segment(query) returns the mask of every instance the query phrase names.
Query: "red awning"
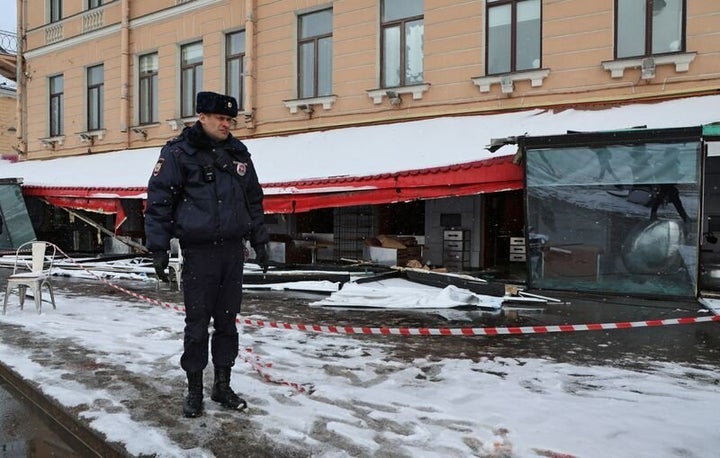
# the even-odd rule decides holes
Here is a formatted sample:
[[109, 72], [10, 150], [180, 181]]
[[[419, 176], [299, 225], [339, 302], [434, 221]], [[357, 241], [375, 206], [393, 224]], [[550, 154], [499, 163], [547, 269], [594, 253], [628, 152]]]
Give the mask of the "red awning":
[[[267, 213], [299, 213], [317, 209], [360, 205], [385, 204], [421, 199], [428, 199], [472, 195], [491, 192], [522, 189], [523, 183], [523, 168], [512, 162], [513, 156], [503, 156], [486, 160], [447, 166], [360, 177], [339, 177], [291, 182], [262, 184], [265, 194], [265, 208]], [[146, 188], [86, 188], [23, 186], [23, 195], [42, 198], [54, 205], [103, 213], [118, 213], [122, 208], [119, 199], [146, 199]]]
[[376, 204], [386, 204], [413, 200], [472, 195], [491, 192], [522, 189], [523, 185], [523, 171], [521, 166], [514, 164], [512, 155], [462, 164], [362, 177], [347, 177], [310, 180], [286, 183], [268, 183], [263, 185], [265, 192], [265, 209], [271, 213], [297, 213], [323, 208]]

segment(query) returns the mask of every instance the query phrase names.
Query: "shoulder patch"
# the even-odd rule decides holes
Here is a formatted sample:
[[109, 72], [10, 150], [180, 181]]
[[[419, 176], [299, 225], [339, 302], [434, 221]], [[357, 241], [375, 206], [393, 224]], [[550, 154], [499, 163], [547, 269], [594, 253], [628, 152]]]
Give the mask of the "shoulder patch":
[[236, 173], [240, 176], [245, 176], [245, 175], [247, 171], [247, 163], [245, 163], [237, 161], [232, 161], [235, 166]]
[[166, 158], [159, 158], [157, 162], [154, 167], [153, 172], [153, 176], [158, 176], [164, 163], [165, 159]]

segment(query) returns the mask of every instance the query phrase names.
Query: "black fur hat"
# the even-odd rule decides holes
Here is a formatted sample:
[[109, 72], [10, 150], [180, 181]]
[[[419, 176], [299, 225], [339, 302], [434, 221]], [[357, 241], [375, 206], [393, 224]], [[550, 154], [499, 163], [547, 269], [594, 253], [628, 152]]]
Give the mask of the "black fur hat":
[[196, 100], [196, 113], [212, 113], [225, 115], [235, 118], [238, 113], [238, 107], [236, 99], [234, 97], [207, 91], [198, 92]]

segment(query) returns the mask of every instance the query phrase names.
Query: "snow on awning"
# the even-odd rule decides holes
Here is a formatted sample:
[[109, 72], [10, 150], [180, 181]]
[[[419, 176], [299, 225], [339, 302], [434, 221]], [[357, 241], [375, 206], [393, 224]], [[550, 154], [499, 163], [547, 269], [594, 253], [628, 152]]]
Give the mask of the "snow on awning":
[[264, 184], [266, 211], [273, 213], [287, 213], [302, 212], [322, 208], [359, 205], [386, 204], [413, 200], [472, 195], [489, 192], [521, 189], [523, 181], [522, 168], [512, 162], [512, 156], [496, 158], [451, 166], [414, 170], [376, 176], [314, 180], [289, 183], [272, 183]]
[[[381, 204], [421, 199], [469, 195], [506, 190], [522, 189], [522, 168], [512, 163], [512, 157], [506, 156], [477, 162], [419, 170], [415, 170], [365, 177], [350, 177], [321, 179], [281, 183], [263, 184], [265, 195], [265, 208], [268, 213], [297, 213], [322, 208], [358, 205]], [[120, 199], [146, 199], [146, 188], [107, 189], [87, 188], [66, 188], [35, 186], [25, 186], [22, 193], [27, 196], [40, 197], [53, 205], [102, 213], [116, 213], [121, 210]]]
[[[562, 134], [568, 131], [594, 131], [624, 129], [639, 125], [655, 128], [678, 127], [709, 124], [716, 121], [720, 95], [681, 98], [664, 102], [646, 103], [635, 102], [604, 109], [530, 110], [482, 115], [445, 117], [388, 124], [345, 128], [284, 136], [267, 137], [244, 140], [250, 150], [266, 194], [266, 206], [269, 212], [278, 213], [300, 212], [325, 207], [388, 203], [412, 200], [466, 195], [522, 188], [522, 170], [510, 160], [515, 148], [507, 146], [493, 154], [485, 149], [491, 139], [528, 134], [532, 136]], [[61, 205], [111, 213], [118, 199], [144, 199], [147, 182], [161, 147], [146, 148], [53, 159], [0, 164], [0, 177], [23, 178], [23, 194], [41, 197]]]
[[145, 199], [147, 194], [145, 188], [110, 189], [57, 187], [29, 186], [23, 186], [22, 191], [25, 196], [41, 198], [52, 205], [67, 208], [107, 214], [123, 213], [121, 199]]

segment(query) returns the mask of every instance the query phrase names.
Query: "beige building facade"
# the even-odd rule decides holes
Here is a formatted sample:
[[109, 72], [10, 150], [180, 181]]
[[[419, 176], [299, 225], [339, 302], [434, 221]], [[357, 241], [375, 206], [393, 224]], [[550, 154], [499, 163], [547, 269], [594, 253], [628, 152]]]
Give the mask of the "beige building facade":
[[13, 148], [16, 144], [16, 126], [15, 109], [17, 97], [14, 88], [7, 85], [0, 85], [0, 158], [12, 157], [16, 154]]
[[194, 120], [193, 97], [198, 90], [235, 93], [243, 107], [233, 133], [240, 138], [282, 135], [349, 126], [394, 122], [432, 117], [503, 112], [529, 108], [548, 108], [598, 104], [605, 106], [640, 100], [663, 99], [715, 92], [720, 85], [720, 3], [694, 0], [607, 0], [593, 1], [481, 0], [476, 1], [420, 0], [405, 2], [357, 0], [323, 1], [216, 0], [96, 1], [18, 0], [23, 67], [18, 85], [18, 145], [24, 159], [37, 159], [161, 145]]

